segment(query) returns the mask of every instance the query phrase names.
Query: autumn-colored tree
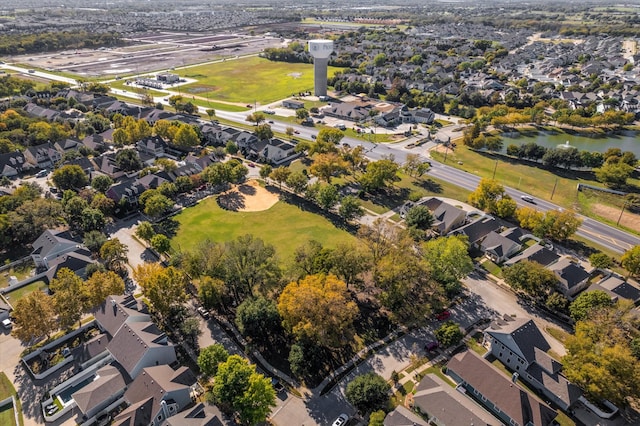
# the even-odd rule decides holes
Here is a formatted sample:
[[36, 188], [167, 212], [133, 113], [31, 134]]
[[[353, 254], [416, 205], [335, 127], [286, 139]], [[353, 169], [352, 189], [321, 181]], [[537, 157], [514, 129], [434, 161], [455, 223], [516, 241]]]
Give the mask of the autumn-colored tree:
[[314, 175], [328, 183], [330, 183], [332, 177], [344, 173], [348, 170], [348, 163], [341, 158], [337, 153], [329, 152], [331, 153], [318, 154], [314, 157], [314, 161], [310, 168], [310, 172]]
[[182, 271], [179, 270], [172, 266], [164, 268], [158, 263], [146, 263], [136, 267], [133, 274], [136, 281], [143, 289], [143, 293], [149, 300], [154, 310], [159, 313], [161, 317], [167, 318], [173, 308], [179, 306], [187, 300], [186, 287], [187, 281]]
[[54, 294], [52, 299], [54, 308], [57, 315], [60, 328], [65, 329], [70, 328], [74, 323], [79, 322], [86, 307], [83, 289], [83, 280], [71, 270], [67, 268], [61, 268], [57, 273], [56, 277], [51, 281], [49, 288]]
[[14, 325], [11, 334], [17, 338], [25, 345], [30, 345], [36, 340], [46, 337], [48, 338], [58, 327], [52, 299], [41, 291], [35, 290], [16, 302], [12, 314]]
[[516, 206], [510, 196], [506, 194], [504, 187], [495, 180], [487, 179], [482, 179], [479, 184], [476, 190], [470, 194], [468, 200], [470, 204], [487, 212], [504, 217], [512, 216], [515, 212]]
[[624, 268], [628, 271], [630, 275], [636, 276], [640, 275], [640, 245], [638, 245], [626, 251], [623, 255], [621, 259], [621, 263]]
[[310, 339], [328, 347], [340, 347], [350, 340], [353, 334], [353, 322], [357, 314], [357, 306], [349, 297], [345, 283], [333, 275], [311, 275], [299, 281], [289, 283], [284, 289], [278, 301], [278, 310], [283, 320], [283, 327], [299, 339]]
[[279, 189], [281, 189], [283, 183], [287, 181], [287, 180], [291, 174], [289, 167], [284, 166], [280, 166], [279, 168], [273, 169], [269, 175], [269, 177], [279, 184]]
[[106, 241], [100, 249], [100, 257], [104, 260], [107, 267], [111, 270], [120, 270], [128, 260], [127, 256], [128, 248], [125, 244], [121, 243], [118, 238], [113, 238], [113, 239]]

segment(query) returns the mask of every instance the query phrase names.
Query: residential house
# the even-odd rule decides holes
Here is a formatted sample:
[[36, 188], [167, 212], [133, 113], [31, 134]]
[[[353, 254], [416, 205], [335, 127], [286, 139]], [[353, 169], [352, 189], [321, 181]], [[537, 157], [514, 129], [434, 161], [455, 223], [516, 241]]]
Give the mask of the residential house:
[[295, 110], [299, 109], [304, 108], [304, 102], [302, 101], [291, 99], [287, 99], [282, 102], [282, 106], [285, 108], [293, 109]]
[[105, 195], [115, 201], [115, 202], [126, 210], [136, 209], [138, 206], [138, 200], [141, 194], [147, 189], [135, 178], [127, 178], [111, 186], [105, 193]]
[[520, 261], [525, 260], [536, 262], [544, 266], [546, 266], [556, 261], [561, 257], [554, 252], [550, 250], [538, 243], [531, 246], [527, 248], [522, 252], [516, 256], [509, 259], [505, 262], [505, 266], [510, 266]]
[[357, 122], [367, 120], [370, 116], [370, 111], [374, 109], [371, 105], [359, 103], [348, 103], [339, 103], [323, 108], [322, 112], [327, 116]]
[[177, 414], [164, 420], [162, 424], [164, 426], [221, 426], [231, 424], [216, 406], [202, 403], [198, 403], [197, 405], [184, 410]]
[[456, 390], [443, 380], [434, 374], [427, 374], [419, 383], [416, 388], [413, 398], [415, 409], [420, 412], [423, 416], [429, 419], [429, 424], [435, 424], [441, 426], [474, 425], [482, 425], [486, 426], [493, 425], [497, 426], [501, 423], [479, 405]]
[[432, 228], [437, 230], [440, 235], [446, 235], [454, 229], [463, 225], [466, 219], [466, 212], [463, 210], [434, 197], [418, 202], [419, 205], [424, 205], [431, 211], [434, 221]]
[[32, 116], [45, 119], [51, 121], [53, 121], [61, 115], [60, 111], [40, 106], [34, 103], [28, 103], [24, 108], [25, 112]]
[[559, 282], [559, 289], [570, 301], [581, 291], [588, 287], [589, 283], [590, 274], [584, 270], [581, 266], [571, 259], [567, 257], [564, 257], [547, 267], [549, 269], [556, 274]]
[[40, 145], [28, 147], [24, 152], [24, 156], [26, 161], [33, 166], [44, 169], [53, 167], [55, 163], [61, 160], [62, 156], [53, 146], [51, 143], [45, 143]]
[[640, 289], [616, 275], [613, 274], [606, 277], [597, 283], [588, 287], [585, 291], [593, 291], [598, 290], [603, 291], [608, 294], [614, 302], [620, 299], [624, 299], [632, 301], [636, 306], [640, 304]]
[[74, 251], [62, 255], [54, 259], [48, 261], [48, 268], [45, 275], [49, 283], [55, 278], [56, 278], [59, 271], [64, 268], [69, 269], [77, 275], [84, 279], [86, 278], [86, 268], [91, 264], [95, 263], [95, 261], [91, 256], [91, 252], [85, 248], [79, 248]]
[[382, 425], [387, 426], [429, 426], [428, 422], [410, 410], [402, 405], [399, 405], [392, 411], [387, 414]]
[[76, 140], [70, 139], [64, 139], [66, 140], [56, 142], [53, 147], [62, 155], [68, 152], [72, 151], [76, 151], [82, 144], [81, 142]]
[[193, 387], [197, 381], [195, 375], [186, 367], [180, 367], [176, 371], [167, 365], [158, 365], [145, 368], [133, 381], [125, 393], [124, 398], [131, 405], [116, 417], [114, 424], [135, 426], [140, 425], [156, 426], [162, 424], [167, 419], [175, 415], [193, 403], [195, 395]]
[[122, 375], [118, 369], [111, 365], [107, 365], [97, 370], [92, 382], [77, 391], [71, 395], [78, 408], [86, 419], [90, 419], [113, 403], [120, 399], [123, 395], [126, 388], [126, 384]]
[[115, 158], [115, 155], [111, 153], [101, 155], [92, 159], [95, 165], [94, 170], [100, 173], [108, 176], [114, 180], [121, 178], [125, 173], [118, 165]]
[[291, 143], [275, 138], [271, 138], [266, 144], [260, 155], [268, 161], [277, 165], [281, 164], [284, 162], [289, 161], [298, 156], [298, 155], [295, 151], [295, 146]]
[[492, 231], [481, 241], [480, 248], [489, 259], [498, 264], [503, 262], [522, 248], [522, 245], [514, 240], [496, 232], [497, 231]]
[[485, 343], [490, 344], [490, 352], [510, 370], [518, 373], [521, 379], [537, 390], [564, 411], [568, 411], [573, 404], [582, 396], [582, 391], [575, 385], [569, 382], [561, 373], [562, 365], [547, 354], [551, 347], [538, 328], [533, 320], [524, 318], [516, 319], [506, 316], [502, 320], [494, 321], [484, 333]]
[[514, 380], [507, 377], [499, 370], [474, 352], [469, 350], [465, 350], [454, 355], [447, 364], [447, 373], [457, 384], [458, 389], [473, 399], [505, 424], [524, 426], [547, 426], [552, 425], [557, 413], [542, 401], [524, 389]]
[[24, 154], [18, 150], [13, 152], [5, 153], [0, 153], [0, 176], [12, 177], [17, 175], [22, 172], [26, 164], [26, 160]]
[[167, 335], [163, 332], [151, 321], [145, 322], [125, 322], [113, 336], [107, 348], [113, 357], [124, 369], [132, 379], [136, 378], [144, 368], [164, 364], [171, 364], [177, 361], [175, 349], [173, 343], [169, 340]]
[[112, 296], [108, 296], [106, 300], [97, 308], [93, 312], [97, 324], [100, 330], [104, 331], [110, 336], [114, 336], [123, 324], [135, 322], [147, 322], [151, 321], [151, 317], [145, 307], [136, 300], [130, 293], [129, 295]]
[[46, 229], [32, 244], [33, 250], [32, 249], [31, 256], [37, 269], [50, 269], [50, 262], [65, 254], [70, 253], [82, 248], [81, 240], [77, 237], [71, 235], [69, 231], [53, 230]]
[[167, 147], [167, 143], [160, 137], [156, 135], [147, 137], [141, 140], [136, 143], [136, 149], [139, 154], [146, 154], [154, 157], [155, 158], [159, 158], [164, 156]]
[[481, 242], [487, 235], [493, 231], [497, 231], [500, 227], [500, 223], [491, 216], [484, 216], [466, 225], [451, 231], [451, 234], [456, 235], [463, 235], [467, 237], [470, 245], [473, 247], [480, 248]]

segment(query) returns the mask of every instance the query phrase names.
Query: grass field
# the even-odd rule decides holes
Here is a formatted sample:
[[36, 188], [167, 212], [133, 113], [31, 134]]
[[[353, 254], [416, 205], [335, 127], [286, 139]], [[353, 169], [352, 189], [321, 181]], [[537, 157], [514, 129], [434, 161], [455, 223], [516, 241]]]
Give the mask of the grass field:
[[5, 374], [5, 373], [0, 372], [0, 401], [13, 395], [16, 397], [16, 405], [15, 409], [17, 409], [20, 425], [16, 425], [14, 413], [10, 405], [0, 408], [0, 424], [8, 426], [14, 425], [15, 426], [22, 426], [23, 420], [21, 405], [14, 387]]
[[[231, 102], [267, 103], [291, 96], [292, 93], [313, 89], [313, 64], [274, 62], [256, 56], [193, 67], [177, 71], [182, 77], [197, 79], [197, 83], [182, 86], [183, 92]], [[328, 75], [332, 76], [339, 68], [329, 67]]]
[[291, 258], [295, 249], [313, 238], [328, 247], [333, 247], [342, 242], [356, 241], [354, 237], [347, 232], [337, 228], [328, 220], [321, 216], [301, 209], [294, 205], [281, 201], [266, 211], [252, 212], [235, 212], [224, 210], [218, 206], [215, 197], [211, 197], [192, 207], [186, 209], [174, 218], [180, 223], [177, 234], [172, 240], [173, 247], [185, 251], [192, 250], [198, 243], [207, 239], [217, 242], [229, 241], [246, 234], [252, 234], [270, 244], [274, 245], [280, 258], [286, 261]]
[[37, 290], [41, 291], [47, 288], [47, 286], [44, 281], [36, 281], [32, 283], [18, 289], [12, 291], [5, 294], [5, 296], [9, 298], [9, 302], [14, 306], [16, 302], [30, 293]]

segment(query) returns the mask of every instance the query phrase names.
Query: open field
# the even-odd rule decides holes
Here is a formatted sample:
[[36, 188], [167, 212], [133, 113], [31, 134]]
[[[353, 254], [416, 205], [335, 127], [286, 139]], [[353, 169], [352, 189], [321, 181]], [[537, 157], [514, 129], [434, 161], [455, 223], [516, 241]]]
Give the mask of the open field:
[[[273, 62], [260, 57], [249, 57], [239, 59], [197, 66], [177, 71], [181, 76], [198, 80], [197, 83], [182, 86], [183, 92], [231, 102], [259, 103], [264, 104], [288, 97], [294, 93], [313, 89], [313, 64]], [[333, 75], [339, 68], [329, 67], [328, 76]]]
[[180, 225], [176, 236], [172, 240], [173, 248], [185, 251], [193, 250], [198, 243], [207, 239], [217, 242], [229, 241], [246, 234], [252, 234], [270, 244], [274, 245], [280, 258], [288, 261], [297, 247], [310, 240], [314, 239], [329, 247], [333, 247], [342, 242], [354, 241], [355, 237], [343, 230], [336, 228], [330, 221], [323, 217], [282, 201], [277, 202], [274, 206], [265, 211], [251, 212], [237, 212], [224, 210], [218, 204], [216, 197], [211, 197], [204, 200], [195, 206], [186, 209], [174, 218]]

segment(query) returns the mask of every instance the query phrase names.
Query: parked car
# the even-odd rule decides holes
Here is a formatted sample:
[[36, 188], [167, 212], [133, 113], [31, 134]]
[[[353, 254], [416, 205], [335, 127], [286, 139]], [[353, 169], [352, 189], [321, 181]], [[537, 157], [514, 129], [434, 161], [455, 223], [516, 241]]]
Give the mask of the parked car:
[[341, 426], [345, 425], [348, 420], [349, 420], [349, 416], [348, 415], [343, 413], [333, 422], [332, 426]]
[[38, 178], [44, 177], [48, 175], [49, 171], [46, 169], [42, 169], [44, 170], [41, 170], [35, 174], [35, 177]]
[[437, 320], [442, 321], [449, 319], [451, 314], [450, 313], [448, 310], [445, 310], [439, 313], [435, 316]]
[[285, 388], [278, 378], [273, 377], [272, 376], [271, 381], [273, 388], [276, 392], [277, 393], [279, 393], [285, 390]]
[[210, 316], [208, 311], [203, 307], [199, 307], [198, 306], [197, 311], [204, 319], [209, 319]]

